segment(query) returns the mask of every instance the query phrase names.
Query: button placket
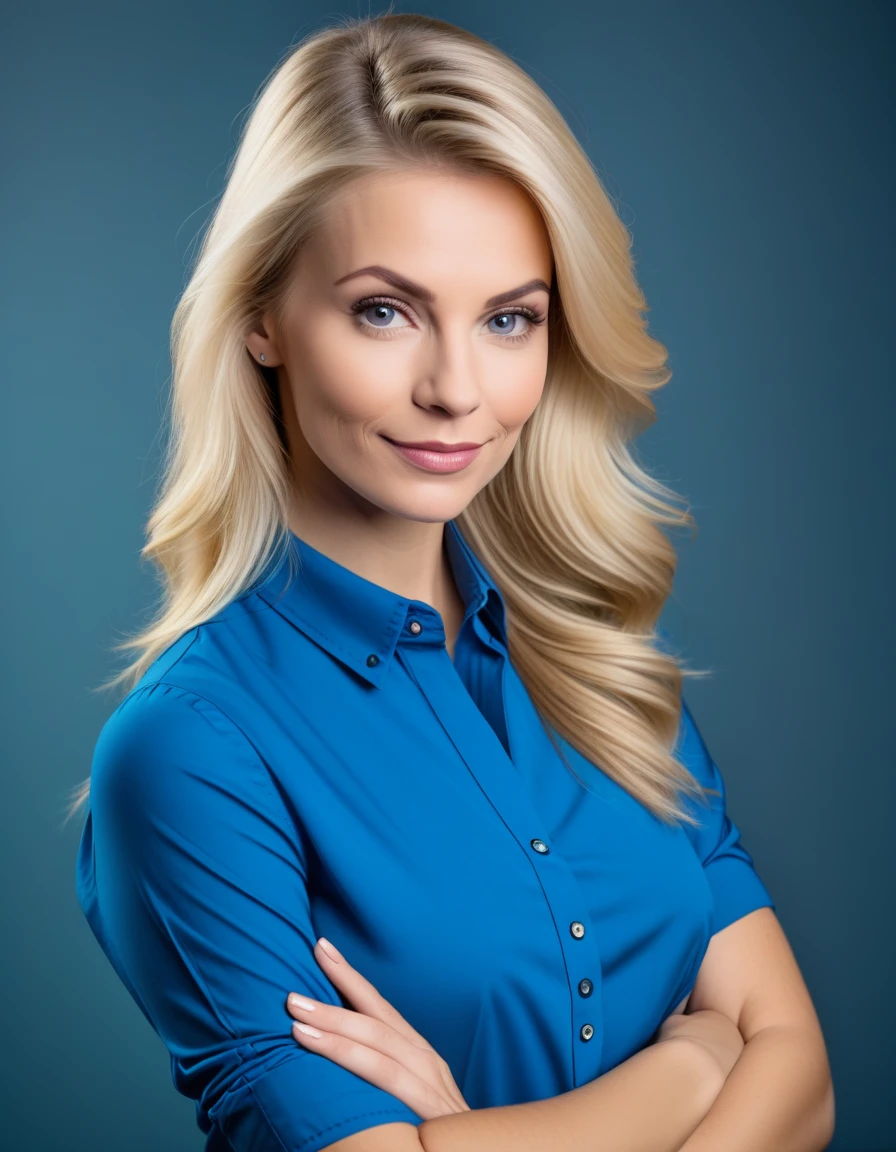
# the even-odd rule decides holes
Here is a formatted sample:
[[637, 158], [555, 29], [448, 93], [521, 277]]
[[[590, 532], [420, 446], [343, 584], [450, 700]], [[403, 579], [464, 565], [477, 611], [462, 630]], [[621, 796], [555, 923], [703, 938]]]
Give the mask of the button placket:
[[[579, 994], [585, 999], [593, 993], [593, 982], [587, 978], [583, 978], [578, 985]], [[579, 921], [572, 921], [570, 925], [570, 934], [577, 939], [582, 939], [586, 933], [585, 925]], [[540, 854], [544, 855], [550, 852], [549, 846], [542, 840], [534, 837], [530, 842], [531, 848]], [[594, 1026], [590, 1023], [586, 1023], [581, 1026], [579, 1033], [580, 1039], [587, 1042], [594, 1036]]]
[[[577, 878], [567, 862], [545, 839], [531, 835], [542, 821], [525, 787], [521, 789], [514, 753], [524, 759], [535, 754], [526, 746], [508, 751], [455, 678], [440, 676], [437, 664], [428, 658], [428, 648], [409, 643], [398, 657], [406, 665], [443, 724], [450, 739], [506, 827], [528, 855], [552, 915], [565, 962], [572, 1017], [570, 1033], [571, 1087], [591, 1081], [599, 1071], [603, 1047], [601, 998], [590, 1001], [590, 1019], [582, 1019], [586, 1005], [580, 1001], [579, 981], [582, 968], [588, 966], [595, 988], [600, 978], [601, 965], [599, 943], [588, 930], [585, 954], [573, 951], [586, 934], [586, 922], [571, 917], [583, 909], [583, 896]], [[507, 659], [502, 656], [501, 698], [508, 734], [512, 726], [509, 704]], [[468, 726], [448, 722], [447, 717], [469, 708], [476, 713]], [[589, 1030], [586, 1048], [582, 1028]], [[492, 736], [495, 747], [484, 747]]]
[[[586, 932], [585, 925], [579, 921], [572, 921], [570, 925], [570, 932], [573, 937], [577, 939], [582, 939]], [[579, 1033], [580, 1039], [585, 1042], [590, 1041], [594, 1034], [594, 1026], [590, 1023], [586, 1023], [581, 1026]], [[586, 978], [579, 982], [578, 989], [580, 994], [584, 997], [590, 996], [593, 990], [593, 985], [591, 981]]]

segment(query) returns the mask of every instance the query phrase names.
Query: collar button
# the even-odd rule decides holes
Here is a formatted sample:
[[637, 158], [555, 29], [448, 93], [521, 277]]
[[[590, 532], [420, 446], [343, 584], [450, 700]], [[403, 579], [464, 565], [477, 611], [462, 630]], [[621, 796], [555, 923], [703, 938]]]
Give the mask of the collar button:
[[418, 635], [422, 630], [422, 626], [418, 620], [412, 620], [409, 624], [409, 629], [413, 635]]
[[374, 667], [378, 665], [379, 661], [379, 657], [374, 654], [370, 654], [367, 658], [366, 662], [369, 667]]

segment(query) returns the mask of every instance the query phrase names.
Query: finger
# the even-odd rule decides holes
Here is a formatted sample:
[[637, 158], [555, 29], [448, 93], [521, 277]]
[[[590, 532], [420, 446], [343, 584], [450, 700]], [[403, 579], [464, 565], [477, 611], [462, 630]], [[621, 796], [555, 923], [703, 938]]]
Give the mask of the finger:
[[350, 1001], [356, 1010], [366, 1016], [383, 1022], [416, 1046], [432, 1050], [431, 1046], [425, 1038], [411, 1026], [392, 1004], [380, 994], [373, 984], [347, 962], [344, 956], [327, 940], [327, 945], [339, 956], [338, 960], [331, 957], [321, 943], [322, 938], [315, 944], [314, 955], [331, 981]]
[[294, 1036], [309, 1050], [318, 1052], [377, 1087], [381, 1088], [401, 1100], [425, 1120], [456, 1111], [455, 1106], [444, 1098], [438, 1088], [428, 1083], [395, 1059], [343, 1035], [322, 1031], [318, 1038], [294, 1027]]
[[422, 1047], [386, 1022], [357, 1011], [291, 994], [287, 1000], [287, 1008], [294, 1020], [332, 1035], [340, 1036], [390, 1057], [417, 1074], [435, 1082], [441, 1069], [441, 1060], [431, 1046]]
[[315, 1030], [346, 1037], [392, 1058], [429, 1084], [437, 1086], [443, 1098], [451, 1103], [454, 1111], [466, 1110], [467, 1106], [455, 1082], [449, 1066], [430, 1045], [422, 1046], [416, 1044], [386, 1023], [360, 1013], [292, 993], [287, 999], [287, 1009], [296, 1022], [293, 1028], [294, 1038], [301, 1039], [308, 1034], [304, 1028], [310, 1025]]

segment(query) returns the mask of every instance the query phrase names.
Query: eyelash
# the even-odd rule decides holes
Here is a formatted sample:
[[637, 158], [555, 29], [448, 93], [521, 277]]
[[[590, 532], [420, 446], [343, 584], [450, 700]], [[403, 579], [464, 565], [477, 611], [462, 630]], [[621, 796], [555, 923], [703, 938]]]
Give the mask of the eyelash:
[[[396, 330], [379, 328], [363, 322], [362, 313], [377, 305], [384, 305], [394, 309], [407, 317], [407, 313], [401, 301], [385, 296], [376, 296], [362, 299], [351, 305], [351, 312], [358, 317], [357, 327], [366, 332], [372, 332], [376, 338], [392, 338]], [[524, 334], [499, 337], [506, 343], [523, 343], [532, 337], [536, 327], [545, 321], [545, 315], [527, 307], [520, 306], [495, 312], [489, 319], [506, 315], [523, 315], [529, 322], [529, 327]]]

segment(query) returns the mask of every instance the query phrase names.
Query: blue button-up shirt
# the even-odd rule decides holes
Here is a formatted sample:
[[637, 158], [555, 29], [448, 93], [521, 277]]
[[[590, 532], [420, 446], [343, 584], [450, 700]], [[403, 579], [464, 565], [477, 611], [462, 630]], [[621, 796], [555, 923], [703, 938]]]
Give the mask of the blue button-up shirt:
[[509, 657], [502, 596], [452, 520], [445, 525], [445, 547], [466, 611], [451, 660], [440, 615], [424, 601], [409, 600], [359, 576], [290, 534], [290, 553], [255, 587], [163, 652], [107, 720], [95, 748], [89, 811], [77, 860], [77, 893], [85, 916], [114, 968], [168, 1049], [176, 1089], [197, 1101], [197, 1119], [210, 1151], [313, 1152], [357, 1131], [392, 1121], [422, 1122], [398, 1099], [293, 1039], [285, 1001], [290, 990], [348, 1008], [311, 953], [318, 936], [328, 937], [444, 1058], [472, 1109], [549, 1098], [591, 1081], [641, 1049], [692, 987], [711, 935], [761, 905], [775, 907], [726, 811], [724, 783], [685, 705], [676, 754], [701, 783], [720, 790], [707, 807], [687, 801], [701, 828], [666, 825], [556, 734], [569, 766], [558, 755]]

